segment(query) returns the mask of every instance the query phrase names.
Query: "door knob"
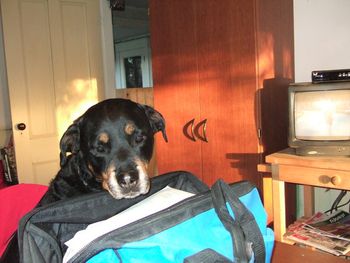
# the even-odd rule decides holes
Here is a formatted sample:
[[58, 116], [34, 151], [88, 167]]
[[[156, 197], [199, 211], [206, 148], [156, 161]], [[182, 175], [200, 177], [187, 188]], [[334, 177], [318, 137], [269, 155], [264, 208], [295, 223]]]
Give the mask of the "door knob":
[[26, 124], [24, 123], [20, 123], [18, 124], [17, 125], [17, 129], [22, 131], [26, 129]]

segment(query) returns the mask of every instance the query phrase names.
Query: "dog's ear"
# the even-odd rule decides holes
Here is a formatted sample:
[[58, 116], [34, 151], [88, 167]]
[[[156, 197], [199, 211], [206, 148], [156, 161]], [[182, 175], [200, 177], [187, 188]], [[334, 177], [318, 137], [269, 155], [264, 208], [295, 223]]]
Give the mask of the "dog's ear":
[[79, 120], [81, 119], [77, 119], [72, 125], [70, 125], [63, 135], [60, 141], [60, 165], [61, 167], [66, 163], [67, 159], [67, 153], [73, 153], [71, 154], [77, 153], [80, 149], [80, 135]]
[[165, 120], [162, 115], [162, 114], [157, 111], [151, 107], [146, 105], [141, 105], [140, 103], [140, 105], [144, 110], [149, 120], [149, 121], [154, 134], [155, 133], [159, 131], [161, 131], [164, 139], [167, 143], [168, 141], [165, 128]]

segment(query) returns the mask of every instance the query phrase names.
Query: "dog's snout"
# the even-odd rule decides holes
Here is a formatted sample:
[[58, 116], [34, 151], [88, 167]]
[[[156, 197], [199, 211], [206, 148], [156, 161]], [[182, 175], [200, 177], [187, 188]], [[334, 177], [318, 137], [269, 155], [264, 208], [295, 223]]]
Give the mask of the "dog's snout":
[[131, 170], [133, 171], [123, 172], [119, 173], [117, 176], [117, 181], [119, 185], [123, 188], [129, 188], [134, 186], [137, 185], [139, 179], [138, 172], [135, 170]]

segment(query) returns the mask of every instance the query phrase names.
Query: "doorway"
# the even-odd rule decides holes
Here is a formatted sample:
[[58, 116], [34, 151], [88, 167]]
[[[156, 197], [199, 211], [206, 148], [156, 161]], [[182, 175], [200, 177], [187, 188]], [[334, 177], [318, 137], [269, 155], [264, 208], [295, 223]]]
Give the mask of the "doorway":
[[152, 75], [151, 53], [150, 42], [149, 17], [148, 0], [129, 0], [127, 1], [118, 1], [118, 5], [112, 10], [113, 34], [114, 39], [116, 78], [117, 89], [151, 87], [153, 86]]

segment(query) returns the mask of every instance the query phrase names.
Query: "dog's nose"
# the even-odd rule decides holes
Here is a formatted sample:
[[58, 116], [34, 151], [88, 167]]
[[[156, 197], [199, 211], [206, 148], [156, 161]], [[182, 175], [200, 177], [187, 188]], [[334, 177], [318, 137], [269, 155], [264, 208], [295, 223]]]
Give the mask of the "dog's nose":
[[139, 178], [138, 176], [138, 172], [136, 171], [128, 171], [130, 172], [125, 172], [118, 174], [117, 179], [118, 184], [123, 188], [129, 188], [137, 184]]

